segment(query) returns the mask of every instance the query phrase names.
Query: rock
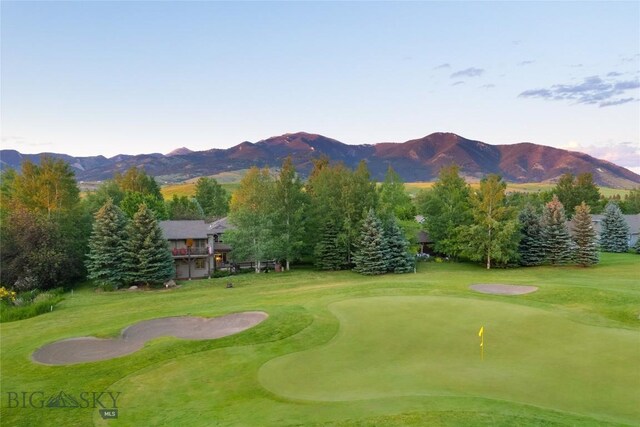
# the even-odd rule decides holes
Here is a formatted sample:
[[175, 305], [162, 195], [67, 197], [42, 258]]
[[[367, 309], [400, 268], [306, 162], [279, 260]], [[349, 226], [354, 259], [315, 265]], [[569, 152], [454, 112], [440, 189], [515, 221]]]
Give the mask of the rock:
[[173, 288], [177, 287], [177, 285], [174, 280], [170, 280], [164, 283], [165, 288]]
[[138, 287], [134, 285], [130, 287], [127, 289], [132, 291], [134, 290], [138, 290]]

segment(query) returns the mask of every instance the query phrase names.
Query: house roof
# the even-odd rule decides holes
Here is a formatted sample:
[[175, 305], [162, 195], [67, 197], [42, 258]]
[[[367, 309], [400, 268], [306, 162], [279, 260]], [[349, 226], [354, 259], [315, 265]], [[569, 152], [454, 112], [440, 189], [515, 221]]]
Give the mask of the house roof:
[[222, 218], [217, 220], [213, 222], [208, 225], [208, 229], [210, 234], [216, 234], [225, 232], [226, 230], [236, 228], [228, 222], [228, 217], [224, 217]]
[[161, 221], [159, 224], [163, 232], [165, 238], [169, 240], [188, 239], [188, 238], [197, 239], [206, 239], [208, 234], [212, 234], [204, 220], [171, 220], [169, 221]]
[[[629, 235], [637, 235], [640, 231], [640, 214], [633, 215], [623, 215], [626, 222], [629, 227]], [[601, 230], [601, 225], [604, 215], [599, 214], [591, 215], [592, 220], [596, 233], [599, 234]], [[569, 230], [572, 231], [574, 226], [574, 221], [568, 221]]]

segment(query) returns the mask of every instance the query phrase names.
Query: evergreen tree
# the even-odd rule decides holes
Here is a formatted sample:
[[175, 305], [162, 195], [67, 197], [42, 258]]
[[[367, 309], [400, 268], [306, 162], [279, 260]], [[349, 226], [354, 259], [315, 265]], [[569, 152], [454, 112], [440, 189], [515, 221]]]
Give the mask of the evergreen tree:
[[201, 206], [205, 214], [209, 218], [214, 218], [223, 217], [228, 214], [229, 210], [230, 195], [228, 193], [214, 178], [202, 177], [196, 182], [196, 192], [195, 197]]
[[574, 228], [573, 226], [574, 236], [573, 238], [576, 245], [576, 249], [575, 260], [578, 265], [585, 267], [597, 264], [599, 259], [596, 234], [594, 229], [590, 212], [590, 208], [584, 201], [578, 206], [576, 206], [573, 218]]
[[[633, 248], [636, 254], [640, 254], [640, 237], [639, 237], [635, 244]], [[640, 230], [639, 228], [638, 233], [640, 236]]]
[[361, 229], [360, 238], [353, 259], [355, 265], [354, 271], [367, 275], [375, 275], [387, 273], [389, 258], [389, 252], [381, 223], [374, 212], [373, 208], [371, 208], [362, 225]]
[[610, 202], [606, 205], [604, 212], [604, 217], [601, 224], [600, 243], [601, 249], [606, 252], [615, 252], [620, 253], [628, 251], [628, 240], [629, 228], [621, 211], [617, 204]]
[[553, 265], [569, 264], [572, 261], [573, 243], [566, 224], [566, 217], [563, 205], [554, 194], [552, 201], [546, 204], [543, 214], [542, 225], [543, 242], [546, 261]]
[[96, 214], [90, 241], [88, 258], [86, 262], [88, 277], [98, 284], [106, 284], [118, 287], [126, 283], [127, 277], [126, 261], [127, 257], [127, 240], [126, 231], [127, 219], [123, 212], [109, 198], [104, 205]]
[[325, 221], [322, 229], [320, 242], [318, 242], [315, 248], [315, 264], [317, 268], [324, 270], [337, 270], [341, 269], [345, 262], [345, 256], [342, 245], [338, 242], [338, 231], [335, 222], [330, 219]]
[[365, 161], [361, 160], [355, 171], [349, 173], [346, 183], [342, 188], [341, 201], [341, 205], [342, 209], [339, 216], [343, 218], [343, 228], [344, 232], [343, 237], [346, 245], [347, 255], [347, 263], [352, 264], [352, 254], [357, 241], [359, 240], [360, 227], [366, 212], [370, 209], [375, 209], [377, 202], [376, 183], [371, 181], [369, 171]]
[[545, 260], [543, 237], [541, 221], [541, 217], [536, 210], [531, 204], [527, 204], [519, 214], [519, 220], [521, 227], [521, 239], [519, 245], [518, 251], [520, 255], [520, 264], [524, 266], [535, 266], [542, 265]]
[[414, 272], [415, 263], [415, 259], [408, 251], [409, 243], [394, 217], [392, 217], [389, 222], [386, 232], [386, 243], [388, 250], [388, 262], [387, 268], [389, 272], [400, 273]]
[[130, 283], [143, 284], [160, 284], [175, 276], [174, 262], [170, 253], [167, 240], [165, 239], [154, 214], [146, 205], [142, 204], [127, 227], [127, 232], [129, 239], [127, 246], [127, 278]]

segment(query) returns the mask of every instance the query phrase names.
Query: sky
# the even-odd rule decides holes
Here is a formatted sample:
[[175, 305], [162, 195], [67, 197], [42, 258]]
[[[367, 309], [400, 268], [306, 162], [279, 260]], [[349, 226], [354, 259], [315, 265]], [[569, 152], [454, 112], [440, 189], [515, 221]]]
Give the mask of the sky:
[[301, 131], [320, 134], [350, 144], [402, 142], [437, 132], [450, 132], [492, 144], [528, 142], [582, 151], [640, 172], [640, 2], [152, 2], [17, 2], [1, 1], [0, 114], [2, 149], [16, 149], [24, 153], [54, 152], [80, 156], [167, 152], [182, 146], [195, 150], [230, 147], [245, 141], [255, 142], [272, 136]]

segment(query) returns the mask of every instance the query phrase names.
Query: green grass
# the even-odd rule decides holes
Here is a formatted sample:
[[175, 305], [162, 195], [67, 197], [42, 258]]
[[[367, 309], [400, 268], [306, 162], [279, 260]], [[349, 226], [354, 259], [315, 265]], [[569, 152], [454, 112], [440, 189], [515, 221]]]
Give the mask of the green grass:
[[[280, 274], [243, 275], [233, 278], [234, 288], [226, 289], [227, 278], [182, 283], [182, 288], [166, 291], [97, 293], [87, 286], [66, 297], [51, 313], [0, 325], [2, 406], [0, 413], [3, 425], [347, 425], [637, 425], [640, 419], [636, 403], [640, 400], [640, 308], [639, 255], [604, 253], [601, 264], [593, 268], [551, 267], [488, 271], [472, 264], [436, 263], [420, 264], [417, 274], [365, 277], [349, 272], [328, 273], [303, 270]], [[109, 361], [53, 367], [31, 363], [30, 354], [44, 344], [66, 338], [91, 335], [102, 337], [117, 336], [122, 328], [142, 320], [171, 315], [216, 316], [244, 310], [265, 310], [271, 317], [251, 330], [218, 340], [190, 341], [167, 338], [155, 339], [137, 353]], [[95, 409], [39, 409], [7, 407], [7, 391], [39, 391], [50, 393], [112, 390], [120, 392], [118, 420], [102, 420]], [[469, 291], [470, 283], [508, 283], [539, 286], [539, 292], [520, 296], [493, 296]], [[480, 360], [477, 331], [484, 324], [486, 333], [484, 361]]]

